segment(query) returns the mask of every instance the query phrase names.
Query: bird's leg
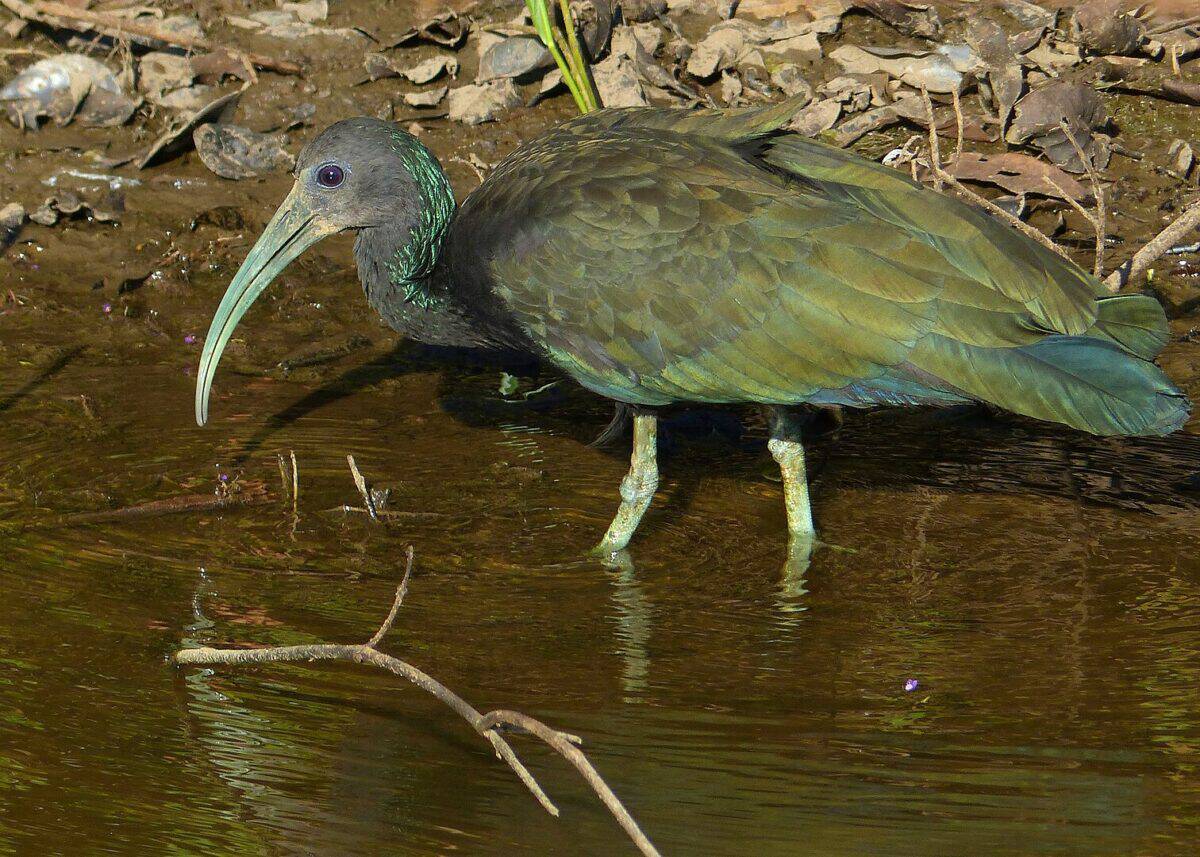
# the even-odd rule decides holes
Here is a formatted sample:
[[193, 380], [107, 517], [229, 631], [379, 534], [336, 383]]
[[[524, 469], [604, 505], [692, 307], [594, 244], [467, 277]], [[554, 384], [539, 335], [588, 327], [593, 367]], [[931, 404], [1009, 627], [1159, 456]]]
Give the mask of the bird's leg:
[[798, 551], [807, 554], [811, 551], [815, 538], [806, 473], [804, 452], [799, 431], [791, 414], [785, 406], [772, 406], [769, 411], [770, 438], [768, 442], [768, 449], [780, 467], [782, 477], [789, 533], [789, 554], [795, 555]]
[[606, 556], [625, 548], [650, 504], [659, 480], [656, 456], [657, 438], [657, 418], [655, 413], [638, 409], [633, 413], [633, 445], [630, 470], [620, 484], [621, 503], [613, 520], [595, 552]]

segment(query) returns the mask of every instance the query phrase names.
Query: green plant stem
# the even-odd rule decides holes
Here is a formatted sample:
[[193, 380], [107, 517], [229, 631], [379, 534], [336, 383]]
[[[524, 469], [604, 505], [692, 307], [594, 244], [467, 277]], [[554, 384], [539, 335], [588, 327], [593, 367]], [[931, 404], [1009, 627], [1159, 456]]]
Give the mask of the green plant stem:
[[526, 5], [540, 39], [552, 55], [581, 114], [599, 108], [598, 97], [593, 89], [571, 17], [567, 0], [560, 0], [561, 8], [568, 37], [565, 41], [552, 22], [547, 0], [526, 0]]
[[591, 80], [587, 71], [587, 62], [584, 56], [578, 37], [578, 33], [569, 9], [569, 0], [559, 0], [560, 8], [570, 50], [570, 55], [574, 57], [577, 76], [577, 83], [588, 105], [588, 110], [594, 110], [599, 108], [598, 94], [594, 91]]

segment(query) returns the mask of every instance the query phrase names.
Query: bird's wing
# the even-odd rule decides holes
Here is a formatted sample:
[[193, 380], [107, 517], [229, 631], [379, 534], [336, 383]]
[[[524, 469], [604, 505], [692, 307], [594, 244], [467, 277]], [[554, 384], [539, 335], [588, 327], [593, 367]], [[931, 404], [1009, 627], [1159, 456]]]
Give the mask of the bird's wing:
[[979, 282], [948, 261], [940, 245], [969, 242], [975, 227], [950, 217], [932, 237], [915, 228], [898, 228], [846, 194], [831, 195], [817, 186], [755, 163], [719, 140], [630, 127], [587, 139], [567, 131], [552, 133], [503, 166], [465, 202], [455, 229], [459, 245], [490, 271], [493, 290], [529, 335], [582, 384], [613, 398], [648, 404], [679, 400], [793, 402], [881, 377], [904, 364], [917, 341], [934, 331], [975, 344], [1016, 345], [1040, 337], [1023, 304], [987, 282]]

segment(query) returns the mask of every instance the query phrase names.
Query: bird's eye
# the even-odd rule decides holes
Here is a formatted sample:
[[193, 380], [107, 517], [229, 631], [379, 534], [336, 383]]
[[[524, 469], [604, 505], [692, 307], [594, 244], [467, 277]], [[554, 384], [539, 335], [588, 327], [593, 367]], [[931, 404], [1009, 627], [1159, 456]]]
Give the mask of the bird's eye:
[[325, 188], [336, 188], [344, 181], [344, 172], [342, 168], [335, 164], [325, 164], [317, 170], [316, 177], [318, 184]]

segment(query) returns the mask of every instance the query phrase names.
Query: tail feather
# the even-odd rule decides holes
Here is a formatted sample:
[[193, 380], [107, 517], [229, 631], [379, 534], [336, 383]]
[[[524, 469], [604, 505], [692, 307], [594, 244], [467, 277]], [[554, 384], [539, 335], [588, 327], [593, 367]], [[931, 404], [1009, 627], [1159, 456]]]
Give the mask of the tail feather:
[[1101, 297], [1096, 300], [1097, 321], [1089, 333], [1102, 336], [1116, 343], [1132, 354], [1145, 360], [1152, 360], [1163, 350], [1169, 338], [1169, 334], [1166, 317], [1162, 307], [1156, 299], [1148, 295], [1133, 294]]
[[[1027, 416], [1060, 423], [1098, 435], [1166, 435], [1182, 427], [1189, 417], [1190, 405], [1186, 397], [1155, 364], [1132, 354], [1116, 342], [1089, 336], [1076, 337], [1048, 336], [1033, 344], [1014, 348], [987, 348], [969, 345], [941, 336], [930, 336], [915, 349], [911, 359], [915, 365], [975, 398]], [[1144, 351], [1148, 341], [1133, 339]]]

